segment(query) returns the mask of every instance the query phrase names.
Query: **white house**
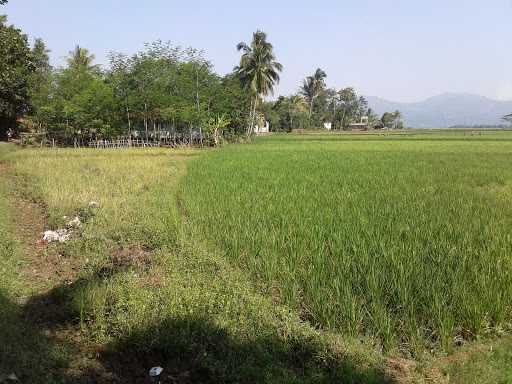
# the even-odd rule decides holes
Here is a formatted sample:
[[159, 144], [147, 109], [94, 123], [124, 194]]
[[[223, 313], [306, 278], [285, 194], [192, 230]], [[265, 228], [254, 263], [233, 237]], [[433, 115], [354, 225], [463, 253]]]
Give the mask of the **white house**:
[[332, 122], [324, 122], [324, 128], [327, 130], [331, 130], [332, 128]]
[[264, 123], [264, 125], [260, 127], [261, 126], [255, 125], [254, 130], [254, 131], [256, 134], [265, 133], [269, 133], [269, 122], [265, 120]]
[[360, 120], [360, 122], [353, 122], [349, 124], [349, 129], [352, 130], [368, 130], [369, 126], [369, 120], [368, 116], [362, 116]]

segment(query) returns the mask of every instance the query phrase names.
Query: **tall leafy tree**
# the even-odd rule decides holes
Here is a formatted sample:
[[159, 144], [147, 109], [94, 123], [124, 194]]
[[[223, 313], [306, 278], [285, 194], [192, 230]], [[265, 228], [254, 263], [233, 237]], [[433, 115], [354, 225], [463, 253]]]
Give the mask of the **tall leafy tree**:
[[127, 130], [128, 135], [132, 132], [133, 109], [133, 101], [135, 98], [133, 87], [133, 78], [130, 76], [132, 68], [132, 62], [130, 58], [124, 54], [111, 52], [109, 56], [110, 66], [110, 71], [106, 80], [110, 83], [113, 90], [114, 97], [118, 100], [117, 106], [118, 114], [126, 116]]
[[359, 96], [357, 104], [357, 118], [360, 119], [365, 116], [367, 116], [368, 108], [368, 102], [364, 96]]
[[292, 95], [289, 99], [289, 104], [288, 102], [289, 107], [290, 125], [290, 129], [294, 129], [294, 119], [299, 115], [305, 112], [307, 108], [304, 98], [299, 95]]
[[380, 120], [378, 116], [373, 110], [372, 108], [368, 108], [367, 113], [368, 120], [368, 124], [369, 128], [373, 128], [372, 129], [380, 126]]
[[35, 113], [39, 124], [45, 127], [47, 132], [61, 143], [71, 143], [75, 140], [89, 140], [95, 137], [113, 135], [112, 127], [116, 120], [114, 115], [113, 98], [113, 92], [110, 84], [106, 83], [98, 67], [93, 62], [93, 56], [85, 49], [78, 46], [70, 55], [67, 60], [67, 67], [55, 71], [52, 76], [50, 91], [46, 104], [36, 108]]
[[327, 76], [325, 72], [322, 69], [318, 68], [313, 75], [307, 77], [304, 81], [300, 91], [307, 101], [309, 105], [309, 115], [308, 117], [311, 124], [311, 119], [313, 110], [313, 106], [315, 101], [325, 88], [325, 79]]
[[234, 129], [245, 127], [246, 121], [246, 111], [251, 109], [251, 97], [243, 88], [236, 73], [231, 73], [222, 78], [218, 88], [217, 97], [214, 98], [215, 102], [214, 108], [216, 113], [227, 115], [231, 123], [231, 127]]
[[33, 61], [36, 71], [44, 72], [47, 73], [51, 71], [51, 67], [49, 59], [49, 55], [50, 51], [48, 50], [44, 41], [40, 38], [35, 38], [32, 50]]
[[32, 51], [33, 62], [35, 69], [30, 78], [29, 85], [29, 89], [31, 117], [38, 126], [38, 128], [41, 128], [42, 118], [39, 114], [43, 107], [48, 104], [51, 93], [53, 72], [49, 59], [49, 51], [42, 39], [35, 39]]
[[288, 99], [283, 96], [279, 96], [276, 101], [264, 101], [259, 108], [261, 121], [264, 125], [265, 120], [269, 122], [272, 131], [287, 131], [291, 128], [289, 126], [288, 105]]
[[6, 16], [0, 16], [0, 139], [6, 138], [8, 129], [14, 129], [16, 125], [16, 119], [24, 114], [29, 109], [29, 80], [35, 68], [26, 36], [18, 29], [13, 26], [8, 26]]
[[359, 99], [355, 90], [351, 87], [347, 87], [338, 91], [340, 105], [339, 109], [341, 114], [340, 121], [342, 129], [346, 129], [350, 124], [357, 116], [359, 109]]
[[333, 123], [335, 123], [336, 114], [338, 110], [339, 104], [338, 94], [337, 90], [332, 88], [333, 89], [326, 89], [324, 93], [324, 104], [325, 102], [324, 110], [325, 108], [324, 114], [327, 120]]
[[393, 126], [394, 129], [403, 129], [404, 125], [402, 119], [402, 115], [400, 111], [396, 110], [393, 114], [394, 117]]
[[381, 120], [384, 127], [395, 129], [402, 129], [403, 127], [402, 117], [401, 113], [397, 110], [393, 112], [385, 112], [382, 117]]
[[239, 77], [242, 85], [252, 96], [252, 109], [250, 113], [247, 136], [252, 135], [256, 118], [256, 110], [258, 102], [265, 96], [273, 93], [274, 87], [280, 80], [279, 74], [284, 67], [277, 61], [274, 53], [272, 44], [268, 42], [266, 33], [259, 30], [253, 34], [253, 39], [250, 45], [242, 42], [237, 45], [237, 50], [242, 52], [239, 65], [235, 67], [235, 71]]

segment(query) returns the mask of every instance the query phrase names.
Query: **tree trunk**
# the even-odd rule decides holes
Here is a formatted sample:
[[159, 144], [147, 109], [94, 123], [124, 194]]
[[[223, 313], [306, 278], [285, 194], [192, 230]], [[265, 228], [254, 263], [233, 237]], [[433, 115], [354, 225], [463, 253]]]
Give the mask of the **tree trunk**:
[[314, 98], [312, 98], [310, 103], [309, 116], [308, 118], [310, 127], [311, 129], [311, 121], [313, 106], [314, 102]]
[[252, 98], [249, 113], [249, 117], [247, 126], [246, 131], [246, 136], [249, 137], [249, 134], [251, 130], [251, 126], [253, 118], [252, 116], [253, 110], [253, 105], [254, 101]]
[[331, 127], [334, 131], [335, 127], [336, 113], [336, 103], [337, 102], [333, 101], [333, 112], [332, 123], [332, 127]]
[[131, 137], [131, 121], [129, 109], [128, 104], [126, 107], [127, 118], [128, 126], [128, 136]]
[[214, 146], [217, 147], [219, 143], [219, 137], [218, 130], [216, 127], [213, 132], [214, 138]]
[[199, 77], [198, 70], [196, 67], [196, 102], [197, 112], [201, 111], [200, 110], [199, 93]]
[[292, 113], [290, 105], [288, 107], [289, 116], [290, 130], [290, 132], [293, 128], [293, 120]]
[[252, 117], [249, 131], [247, 136], [248, 140], [252, 135], [254, 131], [254, 129], [256, 118], [256, 110], [257, 100], [258, 96], [256, 95], [254, 99], [252, 114]]
[[145, 109], [144, 118], [144, 123], [145, 129], [146, 141], [148, 138], [148, 130], [147, 113], [147, 105], [148, 104], [144, 103], [144, 111]]

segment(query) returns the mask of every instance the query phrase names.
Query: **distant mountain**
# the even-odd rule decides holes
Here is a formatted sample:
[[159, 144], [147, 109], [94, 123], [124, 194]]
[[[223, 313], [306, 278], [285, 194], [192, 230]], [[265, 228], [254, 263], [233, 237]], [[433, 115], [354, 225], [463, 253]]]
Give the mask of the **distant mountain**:
[[403, 115], [406, 126], [417, 128], [444, 128], [456, 125], [496, 125], [505, 123], [500, 119], [505, 115], [512, 113], [512, 101], [500, 101], [477, 95], [452, 93], [448, 93], [432, 97], [420, 102], [407, 103], [393, 102], [377, 97], [371, 96], [367, 97], [370, 107], [379, 115], [387, 111], [399, 110]]

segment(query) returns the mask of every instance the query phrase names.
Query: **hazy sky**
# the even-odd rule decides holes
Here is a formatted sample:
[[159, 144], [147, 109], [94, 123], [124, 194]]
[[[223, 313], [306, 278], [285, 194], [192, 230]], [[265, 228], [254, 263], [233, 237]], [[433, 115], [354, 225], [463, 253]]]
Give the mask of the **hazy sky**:
[[279, 60], [284, 66], [278, 93], [288, 94], [296, 91], [303, 77], [320, 67], [328, 73], [327, 84], [332, 87], [355, 86], [362, 94], [379, 96], [396, 101], [414, 101], [445, 92], [466, 92], [502, 99], [512, 99], [512, 50], [510, 46], [512, 34], [512, 0], [384, 0], [248, 1], [102, 0], [11, 0], [0, 11], [7, 14], [10, 22], [22, 28], [31, 37], [43, 37], [51, 51], [52, 64], [63, 64], [63, 57], [78, 43], [95, 53], [99, 63], [106, 63], [106, 55], [111, 50], [132, 53], [142, 48], [143, 43], [158, 39], [169, 40], [176, 44], [204, 49], [218, 73], [223, 74], [232, 70], [239, 56], [234, 46], [241, 41], [249, 41], [254, 30], [261, 29], [268, 33]]

